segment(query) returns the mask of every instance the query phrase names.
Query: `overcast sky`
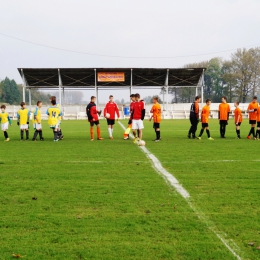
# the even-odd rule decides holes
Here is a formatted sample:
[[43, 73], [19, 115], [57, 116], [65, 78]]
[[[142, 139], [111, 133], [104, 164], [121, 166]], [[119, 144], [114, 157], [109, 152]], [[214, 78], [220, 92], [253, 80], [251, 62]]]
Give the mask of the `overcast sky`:
[[[17, 70], [18, 67], [26, 68], [43, 67], [57, 68], [62, 67], [155, 67], [172, 68], [181, 67], [186, 64], [210, 59], [217, 56], [227, 59], [236, 48], [260, 44], [260, 13], [260, 0], [129, 0], [54, 0], [46, 0], [42, 1], [28, 0], [19, 1], [9, 0], [1, 0], [0, 33], [37, 43], [64, 49], [103, 55], [130, 57], [174, 57], [169, 59], [163, 58], [157, 59], [139, 58], [118, 58], [79, 54], [39, 46], [17, 40], [0, 35], [0, 78], [3, 79], [7, 76], [14, 79], [19, 83], [23, 83]], [[117, 92], [115, 98], [120, 99], [127, 97], [129, 92]], [[108, 93], [100, 93], [100, 100], [107, 100]], [[219, 52], [215, 54], [201, 54]], [[191, 56], [189, 57], [177, 57], [175, 56]], [[233, 51], [221, 52], [228, 50]]]

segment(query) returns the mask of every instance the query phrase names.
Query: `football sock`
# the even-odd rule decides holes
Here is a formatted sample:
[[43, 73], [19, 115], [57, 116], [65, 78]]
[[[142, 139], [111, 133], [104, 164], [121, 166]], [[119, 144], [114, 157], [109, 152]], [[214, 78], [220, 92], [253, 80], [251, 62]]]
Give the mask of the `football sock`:
[[223, 136], [225, 136], [226, 129], [226, 125], [223, 125]]
[[38, 130], [40, 138], [41, 140], [43, 138], [42, 134], [42, 130]]
[[112, 129], [110, 128], [108, 128], [109, 135], [111, 138], [112, 134]]
[[23, 139], [24, 135], [24, 131], [22, 130], [20, 131], [21, 139]]
[[58, 132], [56, 131], [54, 131], [54, 140], [57, 140], [58, 138]]
[[222, 124], [221, 126], [220, 124], [220, 135], [223, 136]]
[[240, 130], [241, 129], [237, 130], [237, 136], [240, 137]]
[[27, 130], [26, 133], [26, 139], [29, 139], [29, 130]]
[[4, 135], [6, 139], [8, 138], [8, 134], [5, 130], [4, 132]]
[[38, 130], [35, 130], [34, 134], [33, 139], [36, 139], [39, 132]]
[[207, 128], [206, 131], [208, 138], [210, 138], [210, 132]]
[[251, 136], [252, 131], [252, 127], [249, 132], [248, 136]]
[[201, 137], [203, 135], [204, 129], [202, 128], [200, 132], [199, 137]]
[[255, 128], [254, 127], [250, 128], [253, 129], [251, 131], [253, 135], [254, 138], [255, 136]]
[[61, 136], [62, 134], [61, 128], [58, 132], [58, 135]]
[[157, 140], [161, 139], [160, 138], [160, 130], [158, 131], [156, 131]]
[[91, 139], [94, 139], [94, 130], [92, 126], [90, 129], [90, 133]]
[[260, 139], [260, 129], [257, 129], [256, 134], [256, 138], [258, 135]]
[[101, 133], [100, 128], [97, 128], [97, 132], [98, 138], [102, 137], [100, 135]]

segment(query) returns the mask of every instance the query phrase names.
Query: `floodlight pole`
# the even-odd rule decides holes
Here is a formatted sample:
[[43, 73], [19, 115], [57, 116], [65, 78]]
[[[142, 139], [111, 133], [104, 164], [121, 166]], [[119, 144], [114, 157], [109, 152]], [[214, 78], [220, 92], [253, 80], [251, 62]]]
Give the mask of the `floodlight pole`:
[[206, 70], [203, 69], [201, 81], [201, 102], [203, 105], [204, 99], [203, 101], [204, 97], [204, 71]]
[[61, 96], [61, 88], [63, 84], [62, 83], [61, 74], [60, 73], [60, 69], [58, 69], [58, 73], [59, 83], [59, 100], [60, 104], [59, 102], [60, 106], [60, 110], [62, 105]]
[[97, 74], [96, 69], [94, 69], [95, 75], [95, 86], [96, 100], [97, 105], [96, 103], [97, 106], [97, 110], [98, 108], [98, 93], [97, 80]]
[[31, 110], [31, 88], [27, 89], [29, 90], [29, 102], [30, 112]]

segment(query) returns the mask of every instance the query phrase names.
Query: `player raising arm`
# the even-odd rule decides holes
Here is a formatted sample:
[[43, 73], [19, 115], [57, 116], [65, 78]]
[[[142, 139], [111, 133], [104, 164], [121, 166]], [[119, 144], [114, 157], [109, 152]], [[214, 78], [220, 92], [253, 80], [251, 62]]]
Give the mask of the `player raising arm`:
[[38, 133], [40, 137], [40, 139], [42, 142], [44, 139], [42, 135], [42, 130], [41, 117], [41, 113], [40, 109], [42, 106], [42, 102], [40, 101], [37, 102], [37, 107], [35, 109], [33, 113], [33, 120], [32, 118], [34, 128], [35, 130], [34, 135], [32, 141], [36, 141], [37, 139], [36, 140]]
[[1, 107], [0, 120], [1, 124], [1, 128], [4, 134], [5, 140], [7, 143], [10, 139], [7, 132], [8, 128], [8, 124], [12, 125], [12, 122], [10, 118], [8, 113], [5, 111], [6, 107], [7, 106], [3, 105]]
[[113, 140], [113, 126], [115, 123], [115, 116], [116, 114], [118, 119], [120, 117], [119, 110], [117, 105], [114, 101], [113, 99], [113, 95], [110, 95], [109, 97], [109, 101], [106, 105], [104, 109], [104, 117], [106, 117], [107, 121], [109, 136], [110, 139]]
[[160, 131], [161, 113], [161, 106], [158, 102], [158, 98], [156, 95], [152, 100], [153, 104], [152, 109], [151, 107], [150, 113], [152, 113], [152, 115], [149, 120], [150, 121], [151, 121], [153, 117], [154, 122], [153, 127], [155, 131], [156, 135], [156, 139], [153, 141], [158, 142], [161, 140]]
[[91, 141], [94, 141], [94, 125], [96, 125], [97, 129], [97, 140], [103, 140], [103, 138], [101, 136], [100, 126], [99, 119], [99, 115], [100, 115], [102, 111], [97, 111], [95, 101], [96, 103], [96, 98], [95, 96], [91, 96], [91, 101], [86, 108], [86, 112], [87, 114], [88, 120], [90, 123], [90, 133]]
[[221, 101], [223, 102], [219, 105], [218, 116], [220, 127], [220, 136], [221, 138], [225, 138], [226, 129], [226, 125], [228, 125], [229, 115], [230, 111], [230, 107], [228, 103], [227, 105], [227, 98], [224, 96], [223, 95]]
[[247, 112], [249, 113], [249, 123], [251, 126], [251, 128], [247, 137], [247, 139], [250, 139], [251, 134], [252, 134], [254, 139], [256, 139], [255, 132], [255, 128], [257, 117], [257, 109], [258, 107], [257, 98], [258, 97], [254, 96], [252, 101], [248, 106]]
[[242, 117], [242, 113], [240, 108], [239, 107], [239, 103], [237, 100], [234, 104], [234, 105], [236, 109], [234, 111], [234, 121], [236, 128], [237, 139], [241, 139], [240, 134], [240, 126], [242, 122], [243, 118]]
[[202, 108], [201, 116], [202, 128], [199, 135], [198, 139], [201, 140], [201, 135], [202, 137], [205, 128], [206, 128], [206, 132], [208, 137], [208, 140], [214, 140], [210, 135], [209, 127], [208, 123], [210, 114], [210, 111], [211, 99], [207, 99], [206, 101], [206, 105]]
[[24, 130], [26, 133], [26, 140], [29, 140], [29, 121], [30, 113], [28, 109], [26, 108], [26, 104], [25, 102], [21, 102], [21, 109], [18, 110], [17, 115], [17, 125], [21, 127], [20, 128], [21, 141], [25, 140], [24, 139]]

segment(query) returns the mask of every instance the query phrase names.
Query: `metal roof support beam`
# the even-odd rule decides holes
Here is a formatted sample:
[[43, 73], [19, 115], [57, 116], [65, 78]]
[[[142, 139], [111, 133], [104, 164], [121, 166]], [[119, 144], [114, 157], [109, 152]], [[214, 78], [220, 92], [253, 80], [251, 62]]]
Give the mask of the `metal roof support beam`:
[[30, 112], [31, 110], [31, 89], [29, 87], [28, 91], [29, 89], [29, 102]]
[[165, 81], [166, 91], [166, 114], [168, 117], [168, 88], [169, 90], [168, 83], [169, 73], [169, 69], [167, 69], [166, 77]]
[[96, 98], [96, 102], [97, 104], [96, 105], [98, 110], [98, 94], [97, 79], [97, 74], [96, 69], [94, 69], [95, 77], [95, 88]]
[[132, 75], [133, 69], [131, 69], [130, 80], [130, 96], [132, 94], [133, 80], [132, 76], [134, 75]]
[[23, 88], [23, 101], [24, 103], [26, 99], [25, 90], [26, 86], [28, 85], [27, 82], [26, 78], [23, 72], [23, 69], [21, 69], [21, 73], [23, 82], [24, 83]]
[[62, 99], [61, 101], [62, 97], [61, 92], [61, 88], [63, 84], [62, 85], [62, 80], [60, 72], [60, 69], [58, 69], [58, 73], [59, 85], [59, 99], [60, 109], [62, 105]]
[[202, 73], [201, 80], [201, 102], [203, 105], [204, 101], [204, 70], [205, 72], [204, 68]]

